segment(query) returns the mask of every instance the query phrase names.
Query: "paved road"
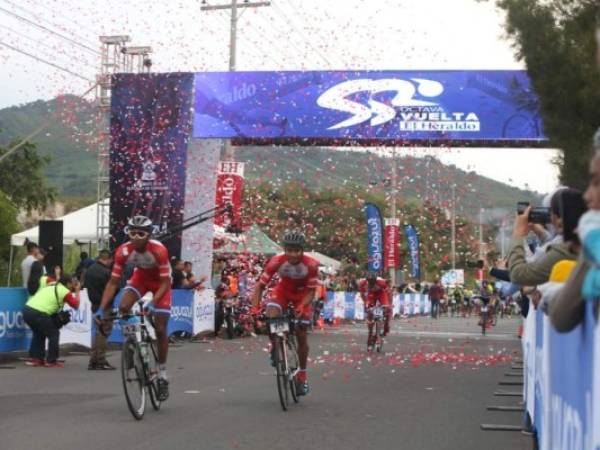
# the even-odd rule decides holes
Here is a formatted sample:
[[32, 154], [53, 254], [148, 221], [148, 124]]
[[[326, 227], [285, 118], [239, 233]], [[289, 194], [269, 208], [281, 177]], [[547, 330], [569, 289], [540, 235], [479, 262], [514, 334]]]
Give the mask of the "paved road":
[[[312, 393], [284, 414], [278, 403], [274, 378], [267, 362], [265, 338], [189, 343], [171, 348], [169, 369], [172, 389], [170, 399], [160, 412], [148, 411], [142, 422], [136, 422], [127, 410], [122, 392], [119, 372], [88, 372], [86, 355], [67, 355], [65, 369], [29, 368], [18, 362], [16, 370], [0, 370], [0, 447], [4, 450], [37, 448], [103, 450], [114, 448], [143, 449], [333, 449], [483, 449], [530, 449], [530, 440], [517, 432], [482, 432], [479, 423], [520, 424], [520, 412], [486, 412], [486, 406], [492, 404], [516, 405], [518, 397], [492, 397], [510, 366], [512, 357], [520, 358], [520, 342], [515, 336], [517, 319], [505, 319], [484, 339], [477, 334], [476, 319], [396, 319], [382, 355], [368, 356], [364, 351], [365, 334], [362, 325], [346, 325], [315, 332], [311, 337], [313, 361], [310, 376]], [[111, 361], [117, 365], [119, 352], [111, 354]]]

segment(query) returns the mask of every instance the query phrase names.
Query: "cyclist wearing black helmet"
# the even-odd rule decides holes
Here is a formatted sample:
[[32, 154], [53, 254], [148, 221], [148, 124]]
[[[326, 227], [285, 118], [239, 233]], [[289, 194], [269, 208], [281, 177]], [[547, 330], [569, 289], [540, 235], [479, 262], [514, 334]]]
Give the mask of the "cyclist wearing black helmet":
[[304, 234], [296, 230], [286, 233], [282, 241], [285, 252], [271, 258], [264, 269], [252, 295], [252, 301], [255, 312], [260, 303], [264, 291], [269, 282], [276, 273], [279, 275], [279, 282], [267, 300], [266, 313], [268, 317], [279, 317], [286, 309], [290, 303], [294, 306], [296, 317], [300, 319], [303, 326], [297, 331], [298, 345], [298, 353], [300, 369], [296, 377], [296, 382], [299, 395], [306, 395], [309, 389], [306, 372], [307, 360], [309, 351], [306, 326], [311, 324], [312, 316], [312, 303], [318, 282], [318, 261], [304, 254], [305, 238]]
[[[119, 307], [122, 314], [128, 313], [137, 300], [149, 292], [153, 292], [153, 311], [155, 328], [159, 350], [159, 363], [158, 400], [165, 401], [169, 395], [166, 368], [168, 345], [167, 325], [170, 315], [172, 295], [171, 290], [171, 270], [168, 251], [162, 243], [150, 239], [154, 226], [149, 218], [140, 215], [130, 218], [126, 231], [130, 240], [118, 247], [115, 252], [114, 263], [111, 277], [104, 291], [99, 309], [96, 313], [96, 322], [100, 324], [106, 307], [110, 304], [119, 286], [121, 276], [126, 264], [130, 264], [135, 268], [132, 276], [128, 281], [121, 298]], [[138, 317], [133, 316], [127, 321], [137, 321]]]

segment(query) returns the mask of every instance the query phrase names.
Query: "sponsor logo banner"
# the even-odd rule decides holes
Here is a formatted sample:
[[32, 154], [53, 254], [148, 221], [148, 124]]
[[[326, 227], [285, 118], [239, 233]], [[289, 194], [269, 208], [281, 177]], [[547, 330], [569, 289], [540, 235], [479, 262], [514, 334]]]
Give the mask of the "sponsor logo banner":
[[[114, 74], [112, 82], [110, 164], [110, 233], [113, 238], [112, 244], [116, 246], [127, 240], [125, 230], [128, 218], [134, 215], [149, 216], [160, 232], [181, 224], [183, 220], [188, 142], [191, 134], [193, 74], [170, 73], [166, 74]], [[164, 242], [171, 256], [180, 256], [181, 240], [180, 235]]]
[[367, 203], [365, 206], [365, 210], [367, 223], [367, 236], [368, 258], [368, 270], [372, 272], [380, 272], [383, 268], [383, 231], [381, 214], [377, 206], [371, 203]]
[[193, 322], [193, 335], [206, 331], [214, 331], [215, 317], [215, 312], [214, 289], [204, 289], [199, 291], [194, 291], [193, 304], [194, 313]]
[[27, 291], [22, 288], [0, 288], [0, 325], [0, 352], [4, 352], [22, 350], [28, 348], [32, 335], [31, 331], [24, 321], [22, 311], [27, 299]]
[[431, 71], [300, 71], [278, 72], [220, 72], [195, 74], [194, 136], [202, 138], [296, 138], [406, 140], [506, 140], [545, 141], [538, 109], [538, 101], [525, 71]]
[[217, 179], [216, 198], [216, 207], [223, 207], [229, 205], [233, 206], [231, 214], [227, 214], [217, 215], [214, 219], [215, 224], [226, 228], [230, 226], [236, 227], [240, 225], [241, 208], [243, 188], [244, 167], [244, 163], [231, 161], [220, 161]]
[[398, 247], [399, 239], [399, 231], [400, 219], [395, 219], [385, 218], [384, 245], [384, 269], [395, 268], [399, 267], [399, 251]]
[[411, 276], [416, 279], [420, 280], [420, 262], [419, 243], [419, 239], [417, 233], [415, 229], [412, 225], [406, 225], [404, 228], [406, 238], [409, 250], [409, 254], [411, 263]]

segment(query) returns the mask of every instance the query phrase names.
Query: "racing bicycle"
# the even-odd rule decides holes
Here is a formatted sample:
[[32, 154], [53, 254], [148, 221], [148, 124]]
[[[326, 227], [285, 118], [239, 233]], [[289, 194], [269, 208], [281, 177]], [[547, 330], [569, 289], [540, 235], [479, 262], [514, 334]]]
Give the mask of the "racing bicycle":
[[[158, 398], [158, 353], [157, 344], [153, 341], [148, 328], [148, 323], [152, 324], [152, 319], [144, 309], [144, 300], [140, 298], [137, 302], [140, 312], [114, 315], [113, 320], [125, 319], [135, 316], [140, 318], [139, 323], [123, 325], [122, 330], [124, 341], [122, 345], [121, 360], [121, 373], [124, 392], [128, 407], [135, 419], [140, 420], [144, 417], [146, 405], [146, 393], [149, 398], [153, 408], [158, 411], [161, 406], [161, 402]], [[104, 334], [100, 326], [99, 331]]]
[[289, 406], [289, 398], [291, 397], [295, 403], [299, 403], [299, 396], [296, 389], [296, 377], [299, 367], [299, 362], [297, 348], [297, 341], [295, 333], [295, 327], [299, 324], [295, 318], [292, 310], [288, 309], [288, 312], [281, 316], [267, 319], [269, 328], [272, 335], [273, 354], [273, 362], [276, 372], [277, 390], [282, 409], [286, 412]]
[[[374, 346], [378, 353], [382, 350], [384, 341], [383, 337], [384, 333], [384, 329], [385, 311], [383, 306], [378, 304], [367, 309], [368, 317], [368, 324], [374, 323], [374, 328], [369, 331], [367, 345], [367, 351], [371, 351]], [[375, 342], [373, 344], [371, 339], [374, 338]]]

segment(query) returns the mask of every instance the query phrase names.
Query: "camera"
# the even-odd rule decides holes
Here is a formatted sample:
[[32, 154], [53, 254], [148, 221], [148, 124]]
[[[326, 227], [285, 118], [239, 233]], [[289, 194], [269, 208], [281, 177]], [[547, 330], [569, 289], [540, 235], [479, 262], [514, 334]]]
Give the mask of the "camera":
[[[528, 222], [540, 224], [544, 225], [551, 222], [550, 217], [550, 208], [546, 207], [532, 207], [529, 213]], [[517, 202], [517, 212], [519, 215], [523, 214], [525, 210], [529, 207], [529, 202]]]

